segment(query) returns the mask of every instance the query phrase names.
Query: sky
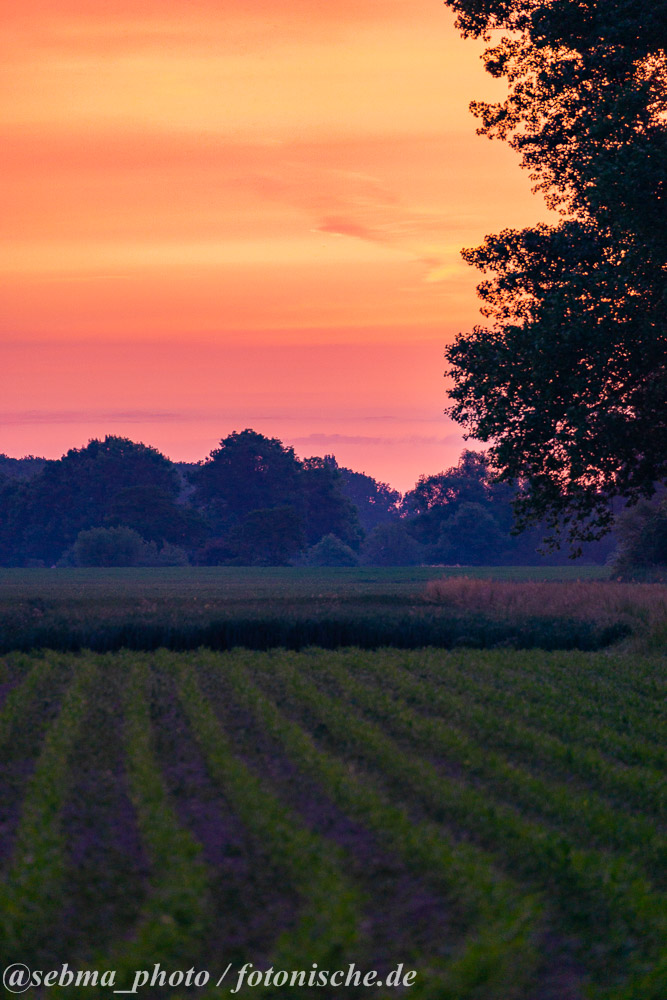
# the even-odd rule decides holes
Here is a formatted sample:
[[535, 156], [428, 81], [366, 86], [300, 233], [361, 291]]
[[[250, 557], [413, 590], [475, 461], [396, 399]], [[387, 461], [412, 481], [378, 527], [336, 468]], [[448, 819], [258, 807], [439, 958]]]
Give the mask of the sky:
[[478, 245], [490, 231], [533, 224], [547, 215], [511, 150], [476, 134], [469, 101], [503, 99], [504, 85], [485, 74], [480, 60], [483, 44], [459, 38], [452, 12], [438, 0], [229, 0], [5, 0], [0, 48], [0, 144], [3, 160], [0, 223], [0, 453], [54, 457], [95, 437], [116, 433], [157, 447], [174, 460], [201, 460], [229, 433], [249, 427], [293, 446], [300, 457], [334, 453], [340, 464], [363, 471], [405, 492], [419, 477], [453, 465], [465, 444], [459, 427], [447, 418], [444, 350], [456, 334], [481, 321], [474, 289], [480, 276], [460, 259], [460, 248]]

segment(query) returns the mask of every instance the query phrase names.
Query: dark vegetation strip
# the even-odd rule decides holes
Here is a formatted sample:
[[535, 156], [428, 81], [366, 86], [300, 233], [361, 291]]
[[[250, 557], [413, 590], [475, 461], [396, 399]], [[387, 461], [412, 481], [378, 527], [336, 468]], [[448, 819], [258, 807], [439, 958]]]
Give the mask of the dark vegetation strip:
[[151, 674], [151, 714], [157, 759], [166, 785], [180, 821], [201, 844], [203, 855], [208, 866], [212, 909], [206, 937], [209, 967], [217, 967], [221, 956], [240, 968], [250, 956], [255, 964], [268, 955], [277, 935], [294, 923], [300, 900], [293, 888], [272, 866], [270, 854], [259, 840], [253, 837], [241, 821], [229, 798], [210, 776], [206, 761], [178, 697], [170, 654], [156, 653]]
[[202, 692], [211, 704], [241, 759], [256, 773], [263, 776], [283, 801], [317, 834], [333, 842], [345, 852], [345, 870], [359, 888], [365, 905], [362, 917], [368, 951], [358, 962], [385, 975], [400, 958], [409, 967], [428, 968], [431, 955], [440, 958], [453, 952], [462, 918], [453, 902], [426, 879], [414, 873], [400, 856], [385, 849], [371, 830], [345, 814], [318, 783], [300, 772], [286, 756], [283, 748], [265, 727], [260, 727], [254, 717], [236, 703], [225, 671], [217, 661], [215, 669], [210, 664], [199, 673]]
[[521, 996], [523, 988], [533, 975], [538, 962], [533, 939], [539, 923], [540, 907], [535, 897], [520, 894], [512, 880], [502, 876], [490, 864], [484, 853], [469, 845], [453, 842], [438, 825], [426, 823], [415, 823], [407, 811], [390, 800], [371, 782], [351, 773], [346, 764], [317, 746], [311, 736], [279, 710], [250, 679], [254, 657], [238, 654], [226, 660], [225, 667], [238, 700], [254, 713], [261, 725], [266, 726], [280, 741], [298, 768], [322, 784], [344, 811], [370, 827], [389, 850], [397, 852], [418, 872], [438, 881], [455, 899], [467, 916], [468, 928], [466, 937], [456, 956], [442, 966], [427, 970], [422, 976], [423, 996], [441, 1000], [460, 1000], [504, 997], [508, 1000]]
[[95, 678], [96, 668], [91, 662], [84, 662], [79, 667], [65, 694], [59, 714], [46, 733], [42, 749], [26, 791], [10, 869], [5, 880], [0, 885], [0, 940], [5, 966], [18, 960], [30, 964], [49, 952], [51, 927], [59, 918], [63, 888], [66, 875], [65, 840], [62, 825], [62, 811], [68, 788], [70, 757], [85, 715], [87, 694]]
[[[184, 663], [176, 661], [178, 689], [184, 709], [204, 753], [211, 776], [232, 802], [243, 823], [264, 841], [275, 865], [298, 891], [304, 905], [297, 924], [280, 935], [272, 952], [271, 963], [276, 969], [308, 969], [313, 962], [326, 969], [343, 968], [356, 949], [360, 935], [359, 918], [360, 898], [344, 874], [343, 857], [337, 849], [301, 825], [273, 793], [232, 751], [230, 743], [210, 705], [203, 695], [192, 670]], [[251, 998], [284, 996], [284, 990], [270, 986], [261, 986], [235, 996]], [[317, 992], [305, 989], [298, 992], [305, 997], [322, 995]]]
[[493, 619], [480, 614], [454, 615], [412, 609], [400, 614], [379, 608], [365, 614], [340, 614], [334, 610], [311, 618], [285, 612], [236, 615], [205, 622], [184, 623], [182, 614], [159, 620], [132, 619], [75, 621], [65, 617], [48, 622], [9, 622], [0, 639], [0, 652], [46, 648], [64, 651], [110, 651], [124, 648], [151, 651], [163, 647], [174, 650], [191, 650], [203, 646], [217, 650], [228, 650], [238, 647], [265, 650], [278, 647], [297, 650], [314, 645], [331, 649], [347, 646], [375, 649], [385, 646], [408, 649], [432, 646], [447, 648], [466, 646], [482, 649], [502, 645], [522, 648], [598, 650], [629, 635], [630, 629], [621, 623], [603, 626], [591, 622], [554, 618], [528, 618], [515, 621]]
[[342, 662], [339, 657], [321, 656], [307, 664], [310, 676], [333, 687], [333, 696], [362, 710], [366, 718], [379, 723], [410, 751], [416, 747], [427, 761], [436, 764], [442, 761], [448, 769], [454, 763], [466, 782], [473, 782], [490, 801], [502, 799], [506, 804], [519, 807], [524, 816], [529, 815], [583, 845], [595, 845], [621, 852], [644, 868], [647, 878], [664, 887], [667, 876], [667, 838], [646, 818], [615, 809], [592, 791], [579, 792], [568, 783], [547, 780], [509, 761], [504, 755], [482, 746], [443, 718], [421, 715], [403, 699], [387, 691], [387, 671], [368, 662], [370, 658], [360, 655]]
[[664, 897], [656, 894], [635, 867], [621, 858], [610, 859], [604, 853], [572, 847], [563, 837], [523, 818], [514, 808], [490, 802], [485, 794], [446, 778], [425, 761], [401, 747], [378, 726], [363, 719], [350, 705], [328, 697], [285, 657], [274, 671], [284, 684], [288, 697], [304, 703], [348, 751], [389, 777], [409, 799], [416, 797], [436, 821], [458, 826], [494, 854], [502, 864], [550, 893], [569, 925], [576, 927], [582, 939], [582, 955], [595, 954], [593, 969], [598, 976], [612, 967], [617, 975], [634, 972], [644, 962], [657, 960], [667, 938], [667, 907]]

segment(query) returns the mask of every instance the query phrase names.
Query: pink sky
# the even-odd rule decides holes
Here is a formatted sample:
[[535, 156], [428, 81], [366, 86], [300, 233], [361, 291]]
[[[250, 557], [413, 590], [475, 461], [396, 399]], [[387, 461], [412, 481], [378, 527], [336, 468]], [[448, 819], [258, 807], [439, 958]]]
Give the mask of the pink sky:
[[435, 472], [455, 461], [464, 444], [458, 428], [445, 417], [444, 350], [457, 331], [479, 321], [474, 272], [461, 262], [458, 250], [503, 227], [527, 225], [546, 215], [511, 151], [476, 135], [468, 101], [502, 95], [502, 87], [483, 74], [478, 44], [461, 40], [440, 0], [361, 0], [325, 5], [309, 0], [230, 2], [207, 0], [24, 0], [3, 13], [0, 128], [3, 162], [0, 324], [0, 452], [54, 456], [104, 433], [122, 434], [158, 447], [174, 459], [199, 460], [230, 432], [249, 426], [294, 446], [300, 456], [333, 452], [341, 463], [408, 490], [421, 472]]

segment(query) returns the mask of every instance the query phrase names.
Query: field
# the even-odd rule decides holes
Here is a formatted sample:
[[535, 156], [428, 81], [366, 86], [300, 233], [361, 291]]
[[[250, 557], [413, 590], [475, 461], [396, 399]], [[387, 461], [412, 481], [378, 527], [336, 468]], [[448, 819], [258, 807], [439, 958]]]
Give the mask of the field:
[[590, 584], [605, 573], [600, 567], [565, 567], [547, 568], [441, 568], [355, 569], [232, 568], [80, 570], [0, 570], [0, 652], [44, 647], [72, 651], [85, 648], [102, 651], [124, 648], [188, 650], [204, 645], [219, 650], [242, 646], [256, 649], [357, 646], [373, 649], [387, 645], [402, 648], [513, 645], [519, 647], [598, 649], [622, 638], [643, 622], [634, 613], [608, 616], [603, 609], [582, 617], [575, 607], [568, 613], [540, 602], [529, 612], [497, 614], [476, 597], [465, 606], [440, 602], [427, 593], [428, 583], [448, 575], [460, 579], [461, 575], [519, 581], [550, 581], [552, 595], [579, 577]]
[[[407, 613], [421, 601], [439, 614], [478, 624], [482, 601], [485, 622], [516, 623], [532, 601], [542, 620], [628, 626], [621, 642], [603, 650], [515, 648], [309, 649], [8, 651], [0, 659], [0, 968], [19, 961], [34, 970], [115, 970], [113, 985], [70, 985], [31, 986], [27, 996], [81, 1000], [133, 989], [145, 997], [348, 998], [439, 1000], [660, 1000], [667, 996], [667, 745], [664, 588], [531, 581], [491, 582], [492, 573], [437, 583], [444, 572], [430, 569], [284, 575], [281, 571], [206, 572], [186, 588], [183, 576], [86, 573], [55, 579], [44, 572], [5, 575], [0, 586], [2, 612], [26, 605], [71, 622], [104, 620], [104, 600], [110, 603], [116, 624], [141, 599], [184, 617], [196, 598], [232, 615], [236, 605], [322, 602], [322, 620], [346, 603]], [[350, 970], [374, 971], [383, 984], [316, 985], [315, 973]], [[386, 977], [401, 964], [415, 979], [396, 988]], [[199, 988], [188, 989], [176, 973], [200, 973]], [[289, 974], [286, 986], [265, 976], [268, 969]], [[153, 987], [135, 974], [158, 975]], [[246, 962], [246, 982], [232, 995]]]

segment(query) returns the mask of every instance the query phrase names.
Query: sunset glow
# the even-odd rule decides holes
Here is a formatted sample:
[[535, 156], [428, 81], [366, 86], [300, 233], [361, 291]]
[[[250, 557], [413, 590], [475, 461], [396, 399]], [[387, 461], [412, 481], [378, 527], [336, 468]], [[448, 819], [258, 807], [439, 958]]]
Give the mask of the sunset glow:
[[437, 0], [363, 0], [322, 5], [312, 0], [168, 0], [25, 0], [3, 12], [0, 126], [3, 168], [0, 323], [2, 387], [0, 452], [54, 456], [108, 432], [157, 446], [175, 461], [201, 459], [228, 433], [248, 426], [293, 445], [300, 456], [333, 452], [341, 463], [408, 490], [421, 472], [434, 472], [455, 462], [463, 443], [458, 429], [444, 415], [443, 349], [457, 331], [477, 322], [476, 274], [460, 260], [460, 247], [476, 245], [488, 232], [531, 224], [547, 214], [510, 150], [476, 135], [468, 102], [504, 92], [481, 69], [479, 44], [459, 39], [451, 13]]

